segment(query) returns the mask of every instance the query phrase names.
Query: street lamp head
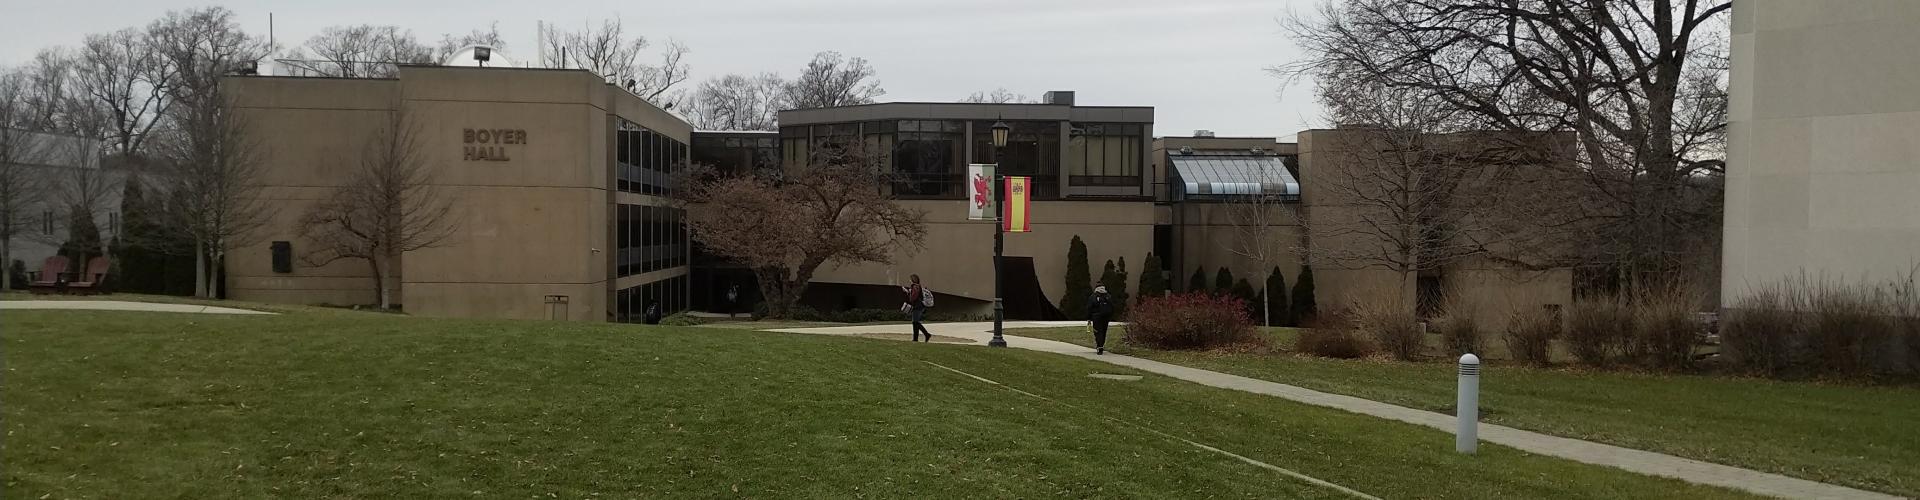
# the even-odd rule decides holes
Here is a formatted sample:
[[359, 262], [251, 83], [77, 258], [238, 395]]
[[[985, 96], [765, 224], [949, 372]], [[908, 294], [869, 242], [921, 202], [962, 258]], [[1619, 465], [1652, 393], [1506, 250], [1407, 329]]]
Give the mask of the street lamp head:
[[992, 144], [996, 147], [1004, 147], [1007, 142], [1010, 126], [1003, 121], [997, 121], [991, 126], [992, 138]]

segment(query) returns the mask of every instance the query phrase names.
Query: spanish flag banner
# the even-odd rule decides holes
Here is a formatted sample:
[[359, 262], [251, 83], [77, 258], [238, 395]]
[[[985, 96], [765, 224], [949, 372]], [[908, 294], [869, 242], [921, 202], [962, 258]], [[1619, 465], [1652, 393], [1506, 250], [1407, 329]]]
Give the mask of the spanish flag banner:
[[1030, 232], [1029, 216], [1030, 200], [1030, 177], [1024, 177], [1006, 176], [1005, 180], [1006, 198], [1003, 205], [1004, 214], [1003, 221], [1005, 232]]

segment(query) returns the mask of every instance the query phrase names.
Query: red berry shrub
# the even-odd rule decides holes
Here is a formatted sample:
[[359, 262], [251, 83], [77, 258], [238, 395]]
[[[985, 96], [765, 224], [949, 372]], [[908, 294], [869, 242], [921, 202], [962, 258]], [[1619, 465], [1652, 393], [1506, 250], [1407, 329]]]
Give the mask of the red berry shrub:
[[1262, 339], [1254, 330], [1243, 301], [1229, 295], [1218, 296], [1205, 293], [1186, 293], [1154, 297], [1143, 297], [1130, 309], [1124, 341], [1156, 349], [1204, 349], [1234, 344], [1257, 343]]

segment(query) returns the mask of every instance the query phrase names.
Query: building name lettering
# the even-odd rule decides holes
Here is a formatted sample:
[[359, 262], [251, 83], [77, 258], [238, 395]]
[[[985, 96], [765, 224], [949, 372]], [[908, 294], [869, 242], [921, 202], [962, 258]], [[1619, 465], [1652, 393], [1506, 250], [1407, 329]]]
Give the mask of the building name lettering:
[[526, 145], [526, 132], [522, 129], [484, 129], [465, 128], [463, 132], [463, 160], [468, 161], [512, 161], [506, 145]]

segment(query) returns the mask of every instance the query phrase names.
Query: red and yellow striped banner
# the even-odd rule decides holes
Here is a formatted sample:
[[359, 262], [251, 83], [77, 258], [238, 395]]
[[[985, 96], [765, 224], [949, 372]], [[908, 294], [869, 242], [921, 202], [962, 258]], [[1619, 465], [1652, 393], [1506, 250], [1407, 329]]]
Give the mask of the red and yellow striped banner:
[[1005, 178], [1006, 199], [1003, 206], [1004, 214], [1002, 218], [1005, 232], [1030, 232], [1029, 216], [1030, 198], [1030, 177], [1021, 177], [1009, 176]]

